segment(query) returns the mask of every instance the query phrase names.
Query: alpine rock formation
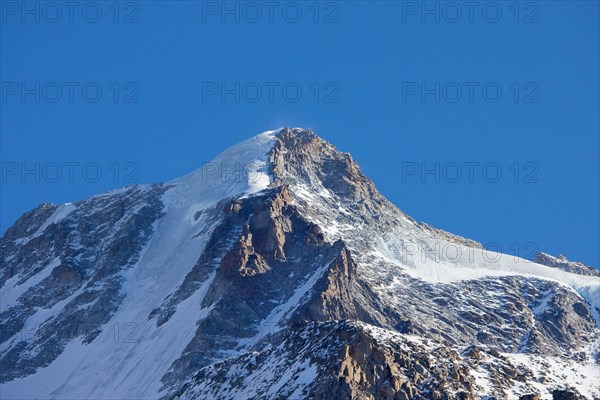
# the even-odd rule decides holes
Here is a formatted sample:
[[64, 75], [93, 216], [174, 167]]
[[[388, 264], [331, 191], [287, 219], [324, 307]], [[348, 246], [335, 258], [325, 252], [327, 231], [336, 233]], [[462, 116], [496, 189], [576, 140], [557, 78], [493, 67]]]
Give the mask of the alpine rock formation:
[[260, 134], [231, 148], [195, 172], [167, 183], [130, 186], [65, 205], [44, 204], [22, 216], [0, 239], [0, 398], [5, 399], [399, 399], [557, 399], [600, 398], [600, 274], [589, 266], [540, 253], [535, 262], [485, 250], [479, 243], [415, 221], [383, 197], [350, 157], [309, 130], [284, 128]]

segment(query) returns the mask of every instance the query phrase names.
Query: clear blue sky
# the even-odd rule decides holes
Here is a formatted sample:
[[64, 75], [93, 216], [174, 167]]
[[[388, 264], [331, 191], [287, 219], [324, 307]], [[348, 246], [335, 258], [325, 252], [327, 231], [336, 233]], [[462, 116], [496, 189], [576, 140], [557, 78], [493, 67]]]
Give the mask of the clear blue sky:
[[[342, 150], [349, 151], [385, 196], [414, 218], [485, 243], [496, 242], [504, 252], [514, 253], [514, 242], [526, 258], [535, 248], [599, 266], [599, 2], [560, 1], [481, 3], [472, 11], [430, 1], [425, 11], [419, 2], [329, 2], [318, 4], [281, 2], [271, 10], [262, 3], [228, 3], [228, 10], [221, 9], [221, 2], [81, 2], [75, 9], [46, 3], [2, 1], [1, 48], [1, 156], [2, 160], [1, 225], [2, 232], [24, 212], [43, 202], [64, 203], [124, 185], [128, 173], [142, 183], [168, 180], [194, 170], [227, 147], [261, 131], [283, 126], [309, 127]], [[34, 169], [38, 162], [40, 183], [34, 173], [21, 176], [22, 167]], [[422, 169], [439, 169], [439, 183], [434, 173], [421, 176]], [[223, 90], [234, 91], [239, 82], [239, 97]], [[503, 176], [494, 183], [498, 166]], [[103, 175], [94, 182], [98, 166]], [[455, 180], [458, 165], [463, 176]]]

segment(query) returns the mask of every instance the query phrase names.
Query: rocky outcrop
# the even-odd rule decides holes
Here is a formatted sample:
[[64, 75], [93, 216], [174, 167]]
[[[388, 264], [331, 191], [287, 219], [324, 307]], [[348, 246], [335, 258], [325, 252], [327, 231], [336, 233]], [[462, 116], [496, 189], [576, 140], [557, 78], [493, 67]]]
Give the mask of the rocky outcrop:
[[470, 239], [464, 238], [460, 236], [453, 234], [432, 226], [423, 222], [419, 222], [419, 227], [425, 231], [431, 233], [434, 237], [443, 239], [449, 242], [454, 243], [461, 245], [479, 249], [483, 249], [483, 245], [480, 243]]
[[[293, 129], [283, 128], [278, 135], [278, 140], [269, 154], [269, 159], [272, 163], [273, 187], [285, 185], [296, 188], [303, 187], [329, 192], [340, 198], [348, 208], [349, 216], [354, 224], [362, 224], [373, 219], [384, 225], [396, 223], [394, 216], [400, 215], [412, 224], [417, 224], [414, 220], [399, 210], [379, 193], [371, 180], [362, 173], [358, 165], [349, 154], [338, 151], [334, 146], [314, 134], [311, 130]], [[320, 210], [316, 209], [303, 209], [303, 213], [318, 214]]]
[[[286, 398], [338, 399], [379, 399], [456, 398], [472, 399], [475, 388], [474, 380], [459, 354], [452, 350], [442, 347], [430, 349], [427, 343], [377, 328], [348, 321], [335, 322], [307, 322], [297, 323], [283, 334], [271, 339], [272, 346], [261, 352], [254, 351], [200, 370], [191, 381], [171, 397], [178, 400], [209, 398], [234, 399], [236, 391], [245, 387], [247, 396], [257, 399]], [[276, 370], [281, 365], [287, 366], [285, 370]], [[250, 384], [255, 380], [260, 380], [260, 385]]]
[[292, 318], [292, 321], [310, 320], [315, 321], [345, 320], [347, 319], [364, 321], [379, 326], [394, 326], [393, 313], [384, 306], [382, 302], [367, 284], [361, 280], [357, 273], [357, 267], [350, 251], [341, 240], [333, 244], [334, 251], [337, 255], [328, 267], [326, 272], [313, 287], [312, 297], [299, 307]]
[[243, 340], [267, 334], [290, 316], [299, 305], [297, 301], [311, 289], [305, 282], [319, 279], [323, 273], [322, 266], [332, 262], [339, 254], [339, 247], [326, 243], [320, 229], [302, 217], [294, 206], [288, 203], [289, 193], [285, 186], [262, 195], [234, 201], [225, 207], [235, 216], [225, 218], [218, 237], [214, 236], [204, 250], [216, 255], [214, 248], [229, 240], [232, 244], [217, 263], [214, 278], [202, 303], [202, 307], [211, 310], [207, 317], [198, 322], [198, 328], [193, 340], [188, 344], [183, 354], [173, 365], [173, 371], [163, 379], [167, 387], [177, 381], [178, 377], [190, 374], [199, 367], [213, 362], [226, 352], [236, 351]]
[[452, 346], [352, 321], [305, 322], [296, 323], [269, 340], [269, 345], [259, 344], [251, 351], [199, 370], [187, 384], [166, 398], [184, 400], [212, 398], [236, 399], [242, 391], [247, 398], [260, 399], [285, 398], [306, 398], [327, 400], [374, 399], [394, 400], [399, 399], [459, 399], [504, 398], [534, 399], [547, 398], [580, 398], [578, 392], [561, 382], [553, 382], [552, 386], [541, 394], [538, 389], [541, 378], [536, 372], [515, 363], [496, 349], [485, 346], [472, 346], [457, 352]]
[[548, 254], [542, 252], [538, 252], [535, 256], [535, 262], [540, 264], [570, 272], [582, 275], [587, 275], [591, 276], [600, 277], [600, 271], [582, 263], [577, 261], [569, 261], [565, 255], [561, 254], [557, 257], [552, 256]]
[[337, 380], [330, 379], [326, 388], [316, 388], [316, 399], [383, 399], [387, 400], [410, 399], [427, 396], [436, 399], [455, 397], [465, 399], [474, 399], [475, 380], [469, 374], [469, 367], [461, 361], [459, 354], [449, 348], [439, 347], [430, 349], [417, 341], [411, 341], [401, 336], [394, 336], [387, 340], [378, 336], [383, 332], [360, 326], [342, 349]]

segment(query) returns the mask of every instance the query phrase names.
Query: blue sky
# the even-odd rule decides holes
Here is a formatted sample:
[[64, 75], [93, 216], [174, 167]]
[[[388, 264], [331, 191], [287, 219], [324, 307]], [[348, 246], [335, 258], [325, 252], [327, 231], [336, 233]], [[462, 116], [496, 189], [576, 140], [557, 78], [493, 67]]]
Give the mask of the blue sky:
[[528, 258], [537, 249], [599, 266], [599, 13], [598, 1], [480, 2], [471, 10], [458, 3], [418, 2], [283, 2], [270, 8], [263, 2], [235, 3], [181, 1], [81, 2], [73, 9], [57, 3], [1, 1], [1, 138], [2, 180], [0, 226], [3, 232], [23, 213], [44, 202], [67, 203], [135, 181], [143, 183], [168, 180], [194, 170], [227, 147], [260, 132], [282, 126], [308, 127], [344, 151], [349, 151], [384, 195], [415, 219]]

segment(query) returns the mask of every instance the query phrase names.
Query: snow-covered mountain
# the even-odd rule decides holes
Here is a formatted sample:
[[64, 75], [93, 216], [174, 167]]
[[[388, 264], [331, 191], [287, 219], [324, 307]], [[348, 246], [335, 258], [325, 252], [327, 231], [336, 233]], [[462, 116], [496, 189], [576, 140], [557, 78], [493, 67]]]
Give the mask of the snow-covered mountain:
[[193, 173], [163, 184], [131, 186], [60, 206], [44, 204], [22, 216], [0, 239], [0, 399], [351, 399], [600, 398], [600, 275], [585, 265], [543, 254], [534, 262], [485, 250], [480, 244], [413, 220], [384, 198], [348, 154], [341, 152], [309, 130], [284, 128], [263, 133], [233, 147]]

